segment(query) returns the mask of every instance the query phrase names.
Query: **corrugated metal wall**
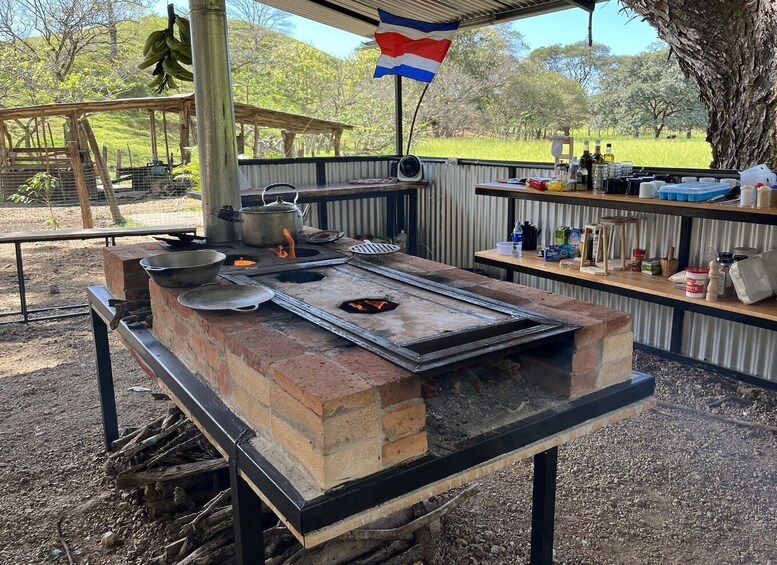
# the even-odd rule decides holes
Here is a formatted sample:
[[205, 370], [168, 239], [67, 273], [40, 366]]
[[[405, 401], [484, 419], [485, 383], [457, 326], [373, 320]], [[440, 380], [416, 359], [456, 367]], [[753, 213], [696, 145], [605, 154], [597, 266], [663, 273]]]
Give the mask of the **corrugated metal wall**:
[[[475, 251], [496, 247], [495, 243], [506, 239], [513, 226], [507, 226], [508, 200], [501, 198], [475, 196], [475, 184], [508, 176], [508, 166], [434, 159], [425, 162], [425, 180], [430, 183], [427, 189], [419, 191], [419, 255], [460, 268], [473, 268]], [[735, 370], [777, 381], [777, 333], [696, 314], [686, 314], [682, 351], [689, 356]], [[669, 349], [672, 309], [598, 291], [526, 275], [518, 275], [520, 283], [624, 311], [632, 314], [636, 341], [663, 349]], [[690, 262], [697, 263], [708, 259], [711, 250], [731, 249], [742, 245], [768, 249], [777, 246], [777, 227], [697, 219], [693, 226]], [[580, 226], [603, 215], [624, 213], [620, 211], [568, 205], [518, 201], [516, 218], [530, 221], [543, 230], [539, 242], [551, 241], [553, 228], [561, 225]], [[385, 206], [383, 199], [327, 203], [330, 227], [342, 229], [350, 235], [366, 232], [384, 234]], [[665, 255], [672, 244], [679, 241], [680, 217], [638, 213], [642, 228], [643, 245], [650, 255]], [[287, 165], [242, 165], [242, 169], [255, 186], [284, 181], [305, 185], [315, 184], [315, 164]], [[387, 177], [390, 165], [386, 160], [346, 162], [326, 162], [327, 183], [343, 182], [360, 177]], [[515, 174], [520, 177], [544, 174], [545, 168], [518, 167]], [[500, 276], [500, 270], [488, 268], [489, 275]], [[317, 225], [314, 212], [308, 225]]]

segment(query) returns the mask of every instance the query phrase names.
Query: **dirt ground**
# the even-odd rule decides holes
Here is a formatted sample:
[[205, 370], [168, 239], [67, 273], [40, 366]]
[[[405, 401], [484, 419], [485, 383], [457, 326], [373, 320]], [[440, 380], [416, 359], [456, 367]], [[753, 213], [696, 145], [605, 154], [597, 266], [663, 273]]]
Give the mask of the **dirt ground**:
[[[777, 393], [737, 383], [707, 372], [637, 353], [634, 367], [656, 377], [659, 408], [573, 442], [560, 448], [555, 560], [564, 564], [777, 564], [777, 433], [764, 427], [742, 425], [710, 417], [715, 415], [767, 426], [777, 426]], [[0, 326], [0, 564], [42, 563], [62, 549], [56, 525], [61, 521], [62, 534], [80, 564], [146, 563], [165, 546], [165, 527], [149, 519], [143, 510], [114, 491], [101, 470], [104, 460], [89, 318], [81, 318]], [[437, 541], [440, 564], [511, 564], [528, 562], [532, 465], [527, 461], [484, 479], [480, 494], [444, 519]], [[31, 306], [84, 302], [84, 286], [102, 282], [101, 241], [24, 246]], [[151, 394], [127, 390], [134, 385], [150, 387], [150, 381], [117, 341], [112, 346], [120, 426], [138, 426], [165, 412], [168, 402], [153, 399]], [[13, 246], [0, 246], [0, 313], [18, 309]], [[45, 211], [0, 208], [0, 231], [42, 230]], [[192, 202], [172, 200], [131, 205], [141, 214], [191, 209]], [[123, 542], [108, 551], [100, 545], [100, 536], [111, 529]], [[77, 227], [77, 208], [58, 209], [70, 227]], [[107, 210], [95, 208], [97, 225], [109, 225]], [[67, 563], [63, 554], [54, 562]]]

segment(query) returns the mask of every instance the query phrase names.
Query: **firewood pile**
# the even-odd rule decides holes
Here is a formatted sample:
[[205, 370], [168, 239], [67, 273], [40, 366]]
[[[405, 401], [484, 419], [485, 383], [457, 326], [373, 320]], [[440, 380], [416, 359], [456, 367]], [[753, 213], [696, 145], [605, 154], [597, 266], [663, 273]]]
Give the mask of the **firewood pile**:
[[[193, 565], [230, 564], [236, 562], [231, 499], [227, 463], [188, 418], [174, 406], [166, 415], [138, 429], [128, 429], [114, 444], [114, 449], [105, 465], [105, 470], [115, 481], [116, 488], [129, 491], [137, 503], [147, 508], [149, 516], [165, 524], [171, 541], [153, 561], [151, 565]], [[364, 565], [408, 565], [418, 561], [433, 562], [435, 551], [433, 534], [439, 527], [441, 518], [476, 492], [479, 485], [474, 485], [443, 503], [423, 502], [363, 528], [351, 532], [315, 548], [305, 549], [272, 513], [264, 516], [265, 565], [316, 565], [322, 563]]]

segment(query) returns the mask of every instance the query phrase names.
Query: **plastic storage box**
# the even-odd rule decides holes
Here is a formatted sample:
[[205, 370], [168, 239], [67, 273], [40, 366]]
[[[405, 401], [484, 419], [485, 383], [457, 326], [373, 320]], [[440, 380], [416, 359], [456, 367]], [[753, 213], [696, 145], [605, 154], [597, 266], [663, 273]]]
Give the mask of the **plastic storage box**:
[[673, 185], [665, 185], [659, 189], [659, 198], [663, 200], [672, 200], [694, 202], [702, 202], [718, 196], [724, 195], [729, 193], [731, 189], [726, 185], [719, 183], [707, 183], [695, 182], [693, 183], [684, 183]]

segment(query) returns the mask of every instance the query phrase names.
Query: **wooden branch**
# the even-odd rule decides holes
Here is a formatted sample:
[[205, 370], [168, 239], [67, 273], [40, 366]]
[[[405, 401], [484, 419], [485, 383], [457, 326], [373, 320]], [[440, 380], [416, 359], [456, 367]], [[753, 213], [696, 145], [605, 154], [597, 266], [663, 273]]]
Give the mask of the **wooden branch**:
[[189, 421], [185, 419], [181, 419], [158, 433], [129, 448], [126, 449], [111, 456], [112, 459], [114, 456], [122, 456], [126, 458], [130, 458], [144, 450], [155, 445], [168, 436], [179, 429], [183, 425]]
[[475, 483], [438, 508], [404, 525], [397, 528], [382, 530], [357, 529], [336, 539], [340, 540], [344, 539], [367, 540], [395, 540], [399, 539], [408, 541], [412, 539], [413, 532], [441, 518], [470, 498], [480, 490], [480, 483]]
[[178, 465], [162, 469], [135, 473], [126, 473], [118, 476], [116, 480], [116, 487], [122, 489], [127, 489], [160, 482], [179, 480], [193, 475], [217, 471], [225, 468], [229, 465], [226, 460], [221, 458], [215, 459], [211, 459]]
[[777, 433], [777, 426], [773, 426], [756, 422], [750, 422], [715, 414], [694, 408], [668, 402], [664, 401], [658, 401], [656, 405], [663, 407], [685, 412], [728, 423], [739, 426], [749, 427], [766, 431]]

